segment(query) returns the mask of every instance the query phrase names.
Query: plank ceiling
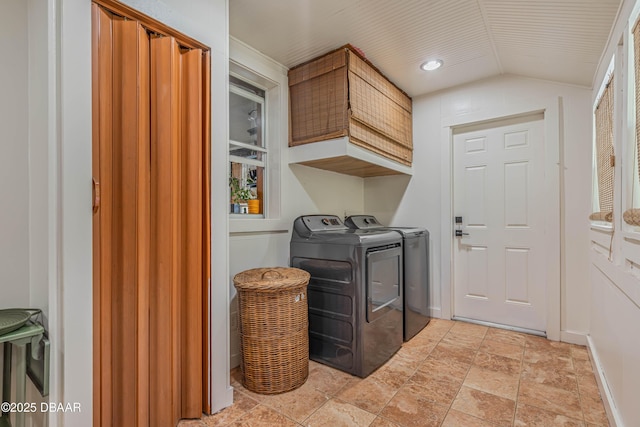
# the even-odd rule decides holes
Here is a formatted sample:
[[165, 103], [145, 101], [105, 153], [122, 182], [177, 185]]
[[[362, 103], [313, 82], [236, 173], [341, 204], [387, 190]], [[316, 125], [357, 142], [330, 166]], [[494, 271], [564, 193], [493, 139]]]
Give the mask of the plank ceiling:
[[[620, 5], [621, 0], [230, 0], [230, 34], [287, 67], [296, 65], [347, 43], [357, 46], [386, 76], [412, 96], [418, 95], [501, 74], [511, 74], [592, 87], [595, 72]], [[426, 73], [418, 69], [421, 63], [430, 58], [442, 58], [445, 66], [436, 72]]]

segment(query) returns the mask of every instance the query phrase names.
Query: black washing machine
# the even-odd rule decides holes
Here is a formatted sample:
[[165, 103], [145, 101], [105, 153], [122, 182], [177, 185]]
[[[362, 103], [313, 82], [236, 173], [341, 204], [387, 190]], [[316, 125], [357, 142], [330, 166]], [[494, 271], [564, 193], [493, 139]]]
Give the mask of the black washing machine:
[[353, 229], [366, 230], [392, 230], [400, 234], [403, 240], [403, 264], [404, 271], [403, 275], [404, 313], [404, 341], [408, 341], [425, 327], [430, 320], [429, 307], [429, 231], [423, 228], [413, 227], [385, 227], [372, 215], [352, 215], [345, 220], [345, 225]]
[[401, 346], [403, 341], [402, 290], [403, 259], [402, 238], [398, 233], [387, 230], [353, 230], [345, 226], [339, 217], [331, 215], [311, 215], [298, 217], [294, 222], [290, 246], [290, 266], [308, 271], [311, 275], [308, 290], [310, 359], [314, 360], [364, 378], [387, 361]]

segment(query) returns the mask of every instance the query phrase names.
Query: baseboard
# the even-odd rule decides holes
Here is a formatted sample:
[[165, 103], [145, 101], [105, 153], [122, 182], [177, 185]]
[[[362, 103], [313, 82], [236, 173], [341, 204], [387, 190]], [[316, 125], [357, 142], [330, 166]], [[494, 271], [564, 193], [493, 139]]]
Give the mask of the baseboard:
[[241, 360], [241, 356], [238, 352], [238, 354], [232, 354], [230, 357], [230, 368], [233, 369], [240, 366]]
[[590, 356], [592, 366], [603, 402], [609, 423], [611, 427], [624, 427], [620, 415], [618, 414], [614, 399], [610, 392], [598, 354], [590, 334], [586, 336], [587, 342], [587, 346]]
[[560, 331], [560, 341], [573, 344], [585, 346], [587, 345], [587, 335], [583, 333], [576, 332], [570, 331]]
[[442, 318], [442, 310], [439, 308], [435, 308], [431, 307], [430, 309], [429, 307], [430, 316], [433, 318], [438, 318], [438, 319]]

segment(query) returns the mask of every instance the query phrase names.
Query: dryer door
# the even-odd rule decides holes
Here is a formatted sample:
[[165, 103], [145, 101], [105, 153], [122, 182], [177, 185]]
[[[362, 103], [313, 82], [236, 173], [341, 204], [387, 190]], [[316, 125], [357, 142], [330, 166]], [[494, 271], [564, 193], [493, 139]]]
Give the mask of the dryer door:
[[393, 310], [402, 310], [402, 249], [400, 244], [367, 249], [367, 280], [366, 287], [367, 309], [367, 322], [372, 322]]

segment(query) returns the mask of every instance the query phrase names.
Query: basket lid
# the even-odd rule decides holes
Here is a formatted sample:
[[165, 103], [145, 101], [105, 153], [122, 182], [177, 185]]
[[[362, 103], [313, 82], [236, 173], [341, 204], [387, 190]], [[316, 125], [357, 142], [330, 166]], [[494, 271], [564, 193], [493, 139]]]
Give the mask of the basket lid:
[[269, 268], [257, 268], [244, 271], [237, 274], [233, 277], [234, 284], [237, 289], [267, 292], [287, 289], [303, 285], [307, 285], [310, 278], [310, 274], [303, 270], [297, 268], [277, 267]]
[[20, 309], [2, 309], [0, 312], [0, 336], [7, 334], [16, 330], [23, 326], [35, 313], [39, 312], [39, 310]]

